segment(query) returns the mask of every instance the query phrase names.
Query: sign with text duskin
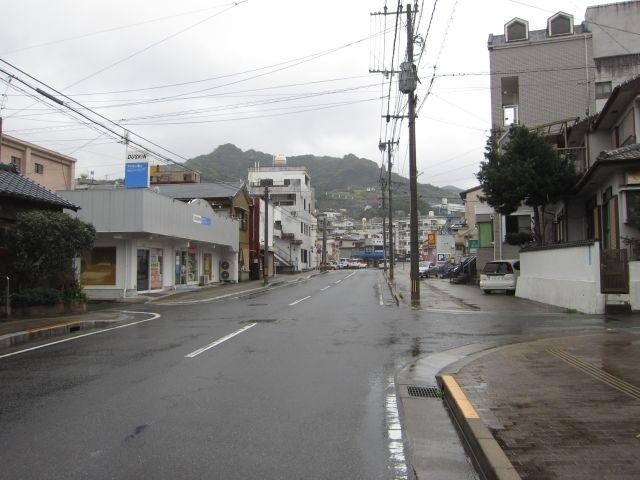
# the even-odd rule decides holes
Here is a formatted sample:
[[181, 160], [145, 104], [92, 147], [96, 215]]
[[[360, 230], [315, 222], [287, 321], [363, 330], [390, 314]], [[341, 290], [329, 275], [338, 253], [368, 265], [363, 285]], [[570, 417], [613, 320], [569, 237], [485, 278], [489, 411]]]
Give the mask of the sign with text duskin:
[[149, 166], [146, 153], [133, 150], [127, 150], [127, 157], [125, 167], [125, 188], [149, 188]]

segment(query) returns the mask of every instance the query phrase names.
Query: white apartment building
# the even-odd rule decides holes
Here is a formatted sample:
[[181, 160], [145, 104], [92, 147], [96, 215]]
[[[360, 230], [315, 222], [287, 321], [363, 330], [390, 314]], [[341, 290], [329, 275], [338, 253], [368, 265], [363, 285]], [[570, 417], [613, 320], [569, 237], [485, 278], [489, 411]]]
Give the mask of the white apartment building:
[[272, 166], [263, 166], [257, 165], [249, 169], [248, 178], [250, 192], [254, 195], [264, 195], [266, 187], [269, 191], [269, 200], [275, 208], [274, 213], [274, 254], [277, 270], [297, 272], [315, 268], [317, 264], [315, 245], [317, 236], [315, 210], [315, 197], [307, 167], [287, 166], [285, 157], [281, 155], [276, 155]]

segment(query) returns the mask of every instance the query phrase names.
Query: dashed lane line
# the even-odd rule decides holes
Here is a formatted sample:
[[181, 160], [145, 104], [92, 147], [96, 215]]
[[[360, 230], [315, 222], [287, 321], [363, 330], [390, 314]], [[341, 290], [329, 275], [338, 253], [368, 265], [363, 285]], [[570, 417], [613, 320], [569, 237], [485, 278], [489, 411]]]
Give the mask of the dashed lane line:
[[258, 324], [256, 323], [251, 323], [240, 329], [232, 333], [220, 338], [209, 344], [184, 356], [186, 358], [193, 358], [202, 353], [221, 344]]
[[305, 297], [300, 299], [293, 302], [289, 304], [289, 306], [293, 306], [307, 299], [311, 298], [311, 296], [307, 296]]

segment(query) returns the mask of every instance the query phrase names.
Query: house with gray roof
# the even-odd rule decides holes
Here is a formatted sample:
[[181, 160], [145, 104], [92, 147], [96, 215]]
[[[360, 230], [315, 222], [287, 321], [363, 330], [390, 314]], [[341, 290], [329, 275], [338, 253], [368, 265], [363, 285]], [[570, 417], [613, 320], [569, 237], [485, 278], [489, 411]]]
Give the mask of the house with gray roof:
[[[517, 295], [590, 313], [620, 310], [640, 311], [640, 142], [640, 75], [615, 87], [599, 114], [586, 120], [584, 125], [577, 125], [568, 131], [567, 138], [568, 145], [578, 145], [587, 152], [585, 161], [580, 163], [580, 179], [565, 199], [550, 208], [553, 234], [553, 243], [544, 247], [534, 247], [520, 252], [521, 274], [517, 289]], [[571, 158], [566, 149], [563, 154]]]

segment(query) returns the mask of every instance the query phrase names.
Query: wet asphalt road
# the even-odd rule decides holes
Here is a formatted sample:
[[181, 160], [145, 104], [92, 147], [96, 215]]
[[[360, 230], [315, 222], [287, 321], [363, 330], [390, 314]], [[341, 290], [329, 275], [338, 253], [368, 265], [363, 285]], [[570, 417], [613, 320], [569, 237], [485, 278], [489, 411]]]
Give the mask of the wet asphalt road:
[[[607, 326], [600, 317], [565, 315], [498, 314], [429, 312], [395, 306], [380, 272], [373, 270], [330, 272], [302, 282], [244, 297], [206, 303], [171, 305], [150, 304], [137, 308], [147, 322], [0, 359], [0, 477], [15, 479], [169, 479], [181, 478], [268, 479], [384, 479], [407, 478], [401, 456], [390, 433], [394, 421], [388, 400], [394, 396], [393, 374], [415, 357], [471, 343], [524, 340], [575, 329], [601, 331]], [[217, 345], [211, 343], [233, 333], [238, 334]], [[161, 314], [156, 320], [142, 311]]]

